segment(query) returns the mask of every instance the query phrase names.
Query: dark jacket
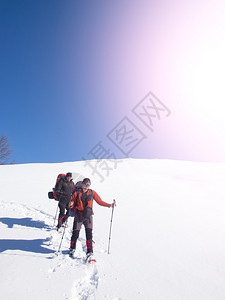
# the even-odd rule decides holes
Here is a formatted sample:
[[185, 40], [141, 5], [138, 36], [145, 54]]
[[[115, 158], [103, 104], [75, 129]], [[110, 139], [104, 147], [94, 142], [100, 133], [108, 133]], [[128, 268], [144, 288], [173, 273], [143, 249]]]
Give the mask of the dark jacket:
[[60, 202], [65, 204], [69, 203], [69, 202], [71, 198], [74, 187], [74, 181], [73, 183], [72, 179], [68, 182], [66, 178], [61, 178], [59, 183], [58, 184], [57, 188], [56, 193]]

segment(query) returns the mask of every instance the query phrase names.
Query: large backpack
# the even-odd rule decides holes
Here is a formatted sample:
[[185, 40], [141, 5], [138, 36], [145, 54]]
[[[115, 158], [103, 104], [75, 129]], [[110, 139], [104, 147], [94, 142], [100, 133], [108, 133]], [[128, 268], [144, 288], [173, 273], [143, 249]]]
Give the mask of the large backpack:
[[82, 190], [82, 181], [80, 181], [76, 182], [76, 184], [74, 186], [73, 193], [71, 194], [75, 194], [74, 193]]
[[54, 197], [54, 194], [56, 191], [59, 183], [62, 178], [65, 178], [66, 175], [64, 174], [59, 174], [57, 177], [55, 187], [54, 186], [53, 191], [49, 192], [48, 193], [48, 198], [50, 199], [52, 199], [59, 200]]
[[[74, 193], [82, 190], [82, 181], [78, 181], [74, 186], [74, 188], [72, 194], [73, 196]], [[70, 217], [74, 217], [75, 215], [75, 211], [77, 210], [73, 209], [70, 209]]]
[[61, 179], [66, 177], [66, 175], [64, 174], [59, 174], [57, 177], [55, 187], [53, 188], [53, 192], [56, 192], [60, 181]]

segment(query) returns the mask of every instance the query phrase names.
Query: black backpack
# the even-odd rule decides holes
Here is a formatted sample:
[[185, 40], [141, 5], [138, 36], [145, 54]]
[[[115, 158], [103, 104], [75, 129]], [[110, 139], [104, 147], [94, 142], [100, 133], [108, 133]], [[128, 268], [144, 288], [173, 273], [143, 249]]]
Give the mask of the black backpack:
[[83, 185], [82, 181], [78, 181], [78, 183], [77, 181], [74, 187], [72, 195], [73, 193], [74, 195], [74, 193], [82, 190], [82, 183]]
[[[77, 181], [74, 187], [72, 195], [73, 194], [76, 192], [78, 192], [82, 191], [82, 187], [83, 183], [82, 181], [78, 181], [78, 183]], [[93, 193], [91, 189], [89, 189], [90, 192], [92, 197], [93, 197]]]

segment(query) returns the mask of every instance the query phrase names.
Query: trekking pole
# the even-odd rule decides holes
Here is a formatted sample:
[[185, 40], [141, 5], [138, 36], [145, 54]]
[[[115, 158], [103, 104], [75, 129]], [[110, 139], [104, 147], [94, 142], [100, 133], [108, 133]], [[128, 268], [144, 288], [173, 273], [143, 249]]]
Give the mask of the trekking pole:
[[55, 223], [58, 211], [58, 204], [57, 206], [56, 213], [54, 219], [53, 228], [55, 225]]
[[109, 238], [108, 249], [108, 253], [109, 255], [110, 243], [111, 237], [111, 233], [112, 225], [113, 215], [115, 204], [115, 198], [113, 201], [114, 204], [112, 208], [112, 212], [111, 216], [110, 227]]
[[64, 237], [66, 226], [67, 228], [67, 224], [68, 218], [65, 223], [65, 224], [62, 236], [61, 241], [57, 252], [58, 254], [61, 248], [62, 242]]

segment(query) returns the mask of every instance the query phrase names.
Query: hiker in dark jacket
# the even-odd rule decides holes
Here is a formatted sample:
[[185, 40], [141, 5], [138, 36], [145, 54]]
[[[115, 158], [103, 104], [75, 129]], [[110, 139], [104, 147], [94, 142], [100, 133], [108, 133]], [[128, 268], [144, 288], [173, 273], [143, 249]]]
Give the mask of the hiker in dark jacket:
[[[67, 173], [65, 177], [61, 178], [57, 186], [56, 194], [59, 201], [59, 204], [58, 204], [60, 212], [59, 213], [57, 229], [59, 229], [69, 216], [70, 208], [68, 205], [70, 201], [71, 197], [74, 187], [74, 183], [72, 180], [72, 173]], [[66, 210], [66, 215], [65, 213]]]
[[93, 190], [89, 189], [91, 182], [89, 178], [85, 178], [82, 183], [82, 190], [74, 193], [71, 199], [69, 206], [72, 207], [75, 214], [73, 226], [73, 231], [71, 239], [71, 243], [69, 253], [70, 256], [73, 257], [75, 252], [76, 244], [82, 224], [84, 225], [85, 229], [86, 236], [87, 254], [88, 255], [93, 253], [92, 236], [93, 222], [93, 214], [92, 210], [93, 200], [95, 200], [99, 205], [107, 207], [114, 207], [115, 203], [110, 204], [103, 201], [97, 193]]

